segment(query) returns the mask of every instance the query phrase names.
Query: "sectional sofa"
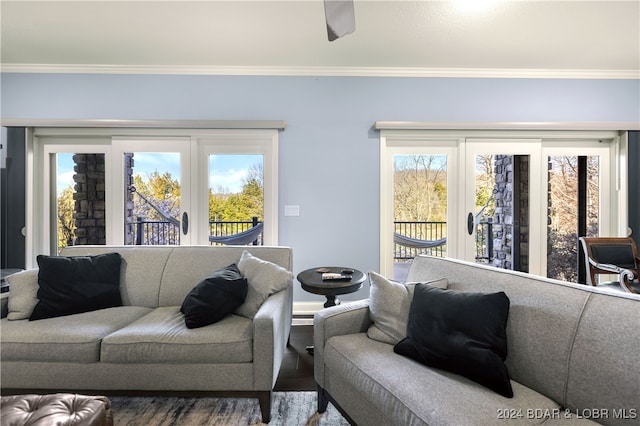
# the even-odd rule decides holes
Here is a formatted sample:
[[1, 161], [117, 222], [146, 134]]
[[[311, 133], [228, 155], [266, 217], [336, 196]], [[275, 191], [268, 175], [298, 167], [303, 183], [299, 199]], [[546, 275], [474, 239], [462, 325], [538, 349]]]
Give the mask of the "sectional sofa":
[[[513, 397], [504, 396], [466, 376], [420, 362], [394, 351], [403, 337], [381, 332], [387, 325], [371, 309], [384, 310], [384, 304], [378, 298], [384, 278], [372, 274], [371, 297], [366, 300], [347, 303], [318, 312], [314, 317], [315, 379], [318, 385], [318, 411], [323, 412], [331, 401], [353, 424], [364, 425], [556, 425], [577, 424], [640, 425], [640, 297], [623, 292], [609, 293], [589, 286], [572, 284], [450, 259], [420, 256], [413, 261], [406, 282], [434, 282], [447, 289], [431, 289], [420, 283], [421, 294], [480, 293], [505, 294], [510, 302], [506, 327], [506, 357], [504, 361]], [[411, 331], [411, 316], [442, 308], [431, 306], [416, 312], [408, 302], [391, 298], [387, 304], [405, 324], [405, 336]], [[386, 286], [399, 285], [386, 280]]]
[[[30, 270], [11, 276], [7, 318], [1, 319], [1, 376], [2, 394], [92, 391], [105, 394], [132, 394], [160, 392], [171, 394], [237, 396], [258, 397], [263, 421], [269, 422], [273, 388], [278, 375], [290, 331], [292, 316], [292, 250], [285, 247], [208, 247], [75, 246], [63, 250], [63, 256], [98, 256], [116, 252], [121, 255], [120, 290], [122, 305], [80, 313], [30, 321], [38, 295], [38, 269]], [[204, 277], [231, 264], [238, 264], [240, 271], [247, 270], [249, 286], [245, 304], [216, 323], [196, 328], [187, 328], [181, 308], [186, 297]], [[255, 312], [246, 312], [250, 297], [255, 302]], [[243, 268], [245, 258], [251, 261]]]

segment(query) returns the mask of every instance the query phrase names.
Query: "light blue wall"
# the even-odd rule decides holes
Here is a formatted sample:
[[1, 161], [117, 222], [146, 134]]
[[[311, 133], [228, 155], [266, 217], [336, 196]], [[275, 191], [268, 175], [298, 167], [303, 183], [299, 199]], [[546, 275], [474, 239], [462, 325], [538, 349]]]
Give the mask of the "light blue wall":
[[[177, 76], [157, 75], [2, 74], [1, 79], [1, 118], [133, 119], [285, 120], [288, 128], [280, 133], [280, 244], [294, 247], [294, 274], [317, 265], [345, 265], [364, 270], [377, 270], [379, 261], [379, 136], [371, 127], [378, 120], [443, 121], [640, 121], [640, 82], [635, 80], [491, 79], [332, 77]], [[322, 301], [322, 297], [311, 295], [296, 287], [294, 297], [296, 301]], [[283, 205], [300, 205], [300, 217], [283, 217]], [[368, 297], [367, 286], [359, 292], [341, 299], [352, 300]]]

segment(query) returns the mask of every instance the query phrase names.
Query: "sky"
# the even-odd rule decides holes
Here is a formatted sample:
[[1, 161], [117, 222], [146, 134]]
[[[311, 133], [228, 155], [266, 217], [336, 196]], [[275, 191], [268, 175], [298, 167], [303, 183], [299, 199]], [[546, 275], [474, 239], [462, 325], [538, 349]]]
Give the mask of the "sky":
[[[229, 193], [240, 192], [251, 167], [258, 164], [262, 164], [262, 155], [211, 155], [209, 163], [209, 186], [215, 191], [223, 187]], [[134, 154], [134, 175], [141, 175], [144, 180], [155, 171], [161, 174], [168, 171], [174, 179], [179, 179], [180, 173], [179, 158], [178, 154], [170, 153], [157, 153], [142, 152]], [[63, 189], [74, 185], [73, 178], [73, 153], [66, 154], [60, 153], [58, 157], [58, 174], [57, 187], [58, 195]]]

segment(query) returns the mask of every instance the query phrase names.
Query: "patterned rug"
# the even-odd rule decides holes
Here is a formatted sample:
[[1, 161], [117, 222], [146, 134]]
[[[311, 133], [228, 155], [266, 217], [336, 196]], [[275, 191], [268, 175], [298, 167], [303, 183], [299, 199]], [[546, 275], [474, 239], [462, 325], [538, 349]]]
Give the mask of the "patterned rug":
[[[159, 426], [198, 426], [262, 425], [260, 411], [257, 399], [243, 398], [192, 398], [170, 397], [125, 397], [111, 396], [114, 424], [118, 426], [130, 425]], [[346, 426], [350, 425], [330, 403], [327, 411], [321, 415], [317, 413], [316, 392], [275, 392], [272, 408], [271, 426]]]

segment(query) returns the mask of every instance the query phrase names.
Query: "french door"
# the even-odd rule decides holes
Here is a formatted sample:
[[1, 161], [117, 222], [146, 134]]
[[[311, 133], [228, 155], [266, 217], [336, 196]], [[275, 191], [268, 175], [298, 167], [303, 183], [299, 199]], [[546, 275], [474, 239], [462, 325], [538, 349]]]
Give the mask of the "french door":
[[[442, 252], [422, 251], [427, 254], [451, 257], [534, 274], [572, 281], [576, 281], [578, 251], [577, 178], [579, 161], [583, 170], [580, 174], [588, 187], [589, 193], [583, 199], [581, 208], [589, 213], [581, 222], [589, 221], [588, 232], [598, 235], [617, 235], [624, 226], [624, 218], [617, 213], [623, 197], [615, 179], [619, 171], [615, 154], [620, 151], [620, 139], [616, 132], [542, 132], [436, 131], [382, 130], [381, 135], [381, 243], [380, 270], [387, 275], [402, 279], [403, 265], [412, 256], [397, 256], [398, 244], [426, 246], [438, 238], [404, 232], [406, 238], [398, 238], [398, 222], [403, 220], [403, 212], [412, 209], [418, 200], [408, 197], [403, 200], [410, 205], [399, 208], [398, 192], [406, 191], [407, 185], [397, 183], [411, 175], [421, 175], [439, 185], [440, 202], [447, 206], [439, 206], [440, 211], [446, 210], [446, 247]], [[417, 223], [426, 221], [417, 214], [405, 220]], [[413, 160], [413, 167], [401, 166], [400, 160]], [[426, 192], [419, 195], [421, 203], [428, 202]]]
[[114, 217], [111, 229], [111, 239], [115, 244], [136, 245], [191, 245], [194, 230], [192, 214], [195, 210], [192, 205], [192, 171], [191, 157], [192, 143], [190, 137], [113, 137], [112, 146], [114, 162], [113, 184], [114, 194]]
[[531, 253], [539, 253], [542, 245], [541, 232], [528, 232], [543, 228], [543, 217], [530, 211], [532, 205], [538, 205], [529, 201], [540, 199], [542, 194], [541, 181], [539, 174], [543, 168], [541, 158], [541, 140], [532, 138], [522, 139], [496, 139], [466, 138], [465, 143], [465, 164], [464, 211], [466, 218], [462, 259], [540, 275], [542, 268], [535, 255], [532, 260]]
[[[105, 189], [110, 185], [112, 159], [109, 139], [100, 137], [86, 138], [58, 138], [54, 136], [43, 138], [33, 154], [27, 157], [28, 167], [32, 172], [27, 174], [27, 208], [26, 229], [29, 230], [26, 241], [28, 252], [40, 254], [56, 254], [65, 246], [77, 244], [107, 244], [111, 237], [105, 232], [110, 227], [106, 224], [113, 218], [108, 212], [108, 207], [113, 205], [113, 194]], [[30, 268], [32, 259], [27, 258], [27, 264]], [[34, 210], [40, 214], [35, 216]]]
[[459, 193], [455, 190], [460, 184], [458, 173], [460, 139], [448, 137], [423, 138], [418, 134], [407, 133], [394, 137], [386, 138], [381, 150], [381, 248], [380, 267], [381, 273], [399, 280], [404, 278], [410, 259], [418, 253], [438, 254], [457, 258], [459, 249], [459, 228], [453, 225], [458, 215]]
[[540, 256], [544, 257], [542, 276], [574, 282], [586, 282], [584, 278], [579, 279], [584, 272], [584, 267], [576, 268], [583, 260], [577, 240], [580, 235], [589, 237], [627, 235], [622, 228], [627, 226], [619, 213], [626, 208], [615, 208], [621, 200], [616, 195], [625, 192], [619, 185], [616, 178], [619, 174], [616, 157], [617, 144], [604, 142], [599, 140], [583, 140], [579, 144], [560, 141], [544, 142], [542, 148], [542, 158], [546, 166], [547, 199], [540, 214], [544, 214], [547, 219], [547, 228], [543, 235], [543, 249]]

